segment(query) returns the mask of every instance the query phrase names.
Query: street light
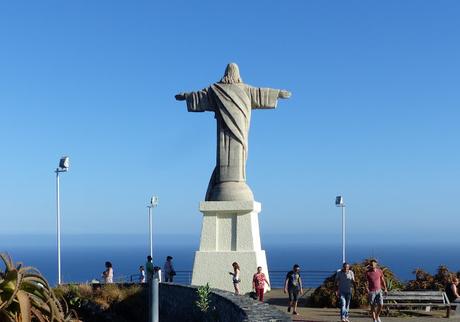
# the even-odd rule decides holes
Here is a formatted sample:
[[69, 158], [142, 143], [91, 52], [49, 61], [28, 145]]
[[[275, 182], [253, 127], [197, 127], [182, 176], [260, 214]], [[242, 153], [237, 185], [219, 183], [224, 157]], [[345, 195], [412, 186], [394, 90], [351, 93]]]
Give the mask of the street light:
[[342, 208], [342, 263], [344, 263], [346, 262], [345, 241], [345, 227], [346, 223], [345, 218], [345, 207], [344, 200], [342, 196], [337, 196], [335, 201], [335, 205]]
[[[158, 299], [159, 295], [159, 273], [154, 274], [149, 286], [150, 286], [149, 293], [150, 300], [149, 306], [150, 304], [149, 311], [149, 317], [148, 322], [159, 322], [159, 303]], [[148, 210], [149, 228], [150, 255], [152, 258], [153, 263], [153, 241], [152, 212], [152, 208], [154, 208], [158, 205], [159, 199], [157, 196], [152, 196], [149, 205], [147, 206]]]
[[55, 171], [56, 175], [56, 199], [57, 221], [57, 251], [58, 281], [58, 285], [62, 284], [61, 283], [61, 238], [60, 225], [61, 227], [60, 220], [60, 196], [59, 173], [68, 171], [70, 166], [69, 156], [63, 156], [60, 160], [58, 168], [57, 167]]
[[154, 208], [158, 205], [159, 199], [157, 196], [152, 196], [150, 200], [150, 204], [147, 206], [148, 210], [149, 228], [150, 255], [153, 259], [153, 229], [152, 224], [153, 226], [152, 213], [152, 208]]

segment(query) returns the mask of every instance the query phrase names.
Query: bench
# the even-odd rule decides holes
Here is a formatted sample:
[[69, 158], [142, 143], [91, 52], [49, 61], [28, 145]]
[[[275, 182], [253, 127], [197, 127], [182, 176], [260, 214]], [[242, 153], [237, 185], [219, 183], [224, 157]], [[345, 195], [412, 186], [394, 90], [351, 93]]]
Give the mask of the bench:
[[404, 308], [408, 308], [408, 309], [424, 307], [426, 312], [430, 312], [432, 308], [445, 308], [447, 317], [450, 317], [452, 308], [455, 308], [454, 312], [460, 315], [460, 303], [450, 303], [445, 292], [439, 291], [393, 291], [388, 293], [388, 295], [384, 296], [384, 304], [387, 309], [394, 308], [399, 309]]
[[[460, 303], [449, 303], [449, 307], [447, 315], [447, 317], [456, 316], [454, 317], [460, 318]], [[453, 312], [452, 310], [453, 308]]]

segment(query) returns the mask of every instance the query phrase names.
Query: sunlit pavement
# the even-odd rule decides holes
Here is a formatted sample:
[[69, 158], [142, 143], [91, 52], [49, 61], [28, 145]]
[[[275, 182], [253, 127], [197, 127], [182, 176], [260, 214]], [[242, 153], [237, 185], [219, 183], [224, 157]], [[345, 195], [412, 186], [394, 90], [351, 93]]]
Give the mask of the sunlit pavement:
[[[304, 297], [299, 300], [299, 305], [297, 311], [299, 315], [291, 315], [294, 321], [311, 322], [321, 322], [325, 321], [336, 322], [340, 322], [339, 311], [338, 309], [327, 309], [306, 307], [306, 299]], [[407, 321], [414, 322], [432, 322], [453, 320], [454, 321], [460, 321], [460, 319], [448, 319], [444, 318], [446, 311], [444, 310], [426, 313], [427, 312], [421, 312], [415, 312], [421, 315], [417, 316], [389, 317], [383, 316], [381, 318], [382, 322], [403, 322]], [[288, 301], [287, 296], [281, 289], [275, 289], [265, 294], [265, 302], [275, 306], [281, 310], [287, 312], [287, 307]], [[372, 321], [366, 310], [357, 309], [355, 310], [351, 310], [349, 318], [350, 322], [357, 321]]]

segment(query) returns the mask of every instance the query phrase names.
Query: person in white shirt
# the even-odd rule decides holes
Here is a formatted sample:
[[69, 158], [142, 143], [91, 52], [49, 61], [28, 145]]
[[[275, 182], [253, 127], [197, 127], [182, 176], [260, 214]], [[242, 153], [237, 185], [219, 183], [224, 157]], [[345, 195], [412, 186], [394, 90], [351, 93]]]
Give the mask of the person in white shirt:
[[106, 269], [102, 274], [104, 279], [104, 283], [108, 284], [113, 283], [113, 270], [112, 263], [108, 261], [104, 263], [106, 264], [105, 265]]
[[139, 282], [141, 283], [145, 283], [146, 281], [145, 271], [144, 266], [140, 266], [139, 269]]
[[232, 280], [234, 285], [235, 293], [237, 296], [239, 293], [239, 283], [241, 282], [240, 279], [240, 268], [238, 263], [236, 262], [234, 262], [233, 264], [232, 262], [233, 272], [229, 272], [229, 274], [233, 276]]

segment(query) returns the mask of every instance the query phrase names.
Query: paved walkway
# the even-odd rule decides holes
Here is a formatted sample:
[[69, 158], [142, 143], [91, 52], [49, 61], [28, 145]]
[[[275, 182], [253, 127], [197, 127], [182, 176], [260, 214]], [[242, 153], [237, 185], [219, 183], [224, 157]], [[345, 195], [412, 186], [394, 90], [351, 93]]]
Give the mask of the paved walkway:
[[[339, 309], [327, 309], [306, 307], [306, 300], [302, 298], [299, 302], [298, 311], [299, 315], [296, 316], [292, 315], [293, 321], [306, 322], [340, 322], [339, 313]], [[412, 312], [410, 315], [397, 317], [381, 317], [382, 322], [433, 322], [448, 321], [445, 317], [446, 310], [441, 311], [427, 312], [422, 311]], [[275, 289], [270, 292], [265, 294], [265, 301], [283, 311], [287, 311], [287, 297], [280, 289]], [[368, 311], [360, 309], [356, 309], [350, 311], [350, 322], [359, 321], [373, 322], [369, 315]], [[460, 319], [455, 319], [452, 321], [460, 321]]]

